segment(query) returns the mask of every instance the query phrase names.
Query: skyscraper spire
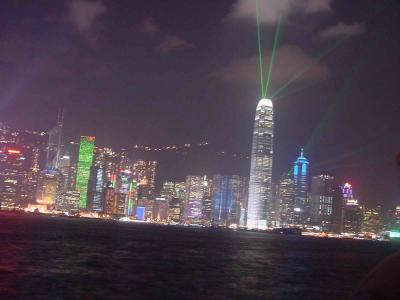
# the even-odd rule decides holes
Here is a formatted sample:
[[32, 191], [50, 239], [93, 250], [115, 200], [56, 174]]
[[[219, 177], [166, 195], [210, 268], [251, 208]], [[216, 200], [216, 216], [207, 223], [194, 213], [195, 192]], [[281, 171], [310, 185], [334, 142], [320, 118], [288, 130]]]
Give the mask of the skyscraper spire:
[[46, 169], [50, 170], [54, 170], [58, 169], [59, 160], [61, 155], [62, 147], [62, 133], [63, 125], [64, 113], [63, 109], [59, 109], [57, 117], [57, 125], [51, 129], [48, 133], [49, 138], [48, 142], [46, 162]]
[[59, 108], [58, 113], [57, 122], [57, 126], [61, 128], [63, 127], [64, 114], [64, 110], [63, 108]]

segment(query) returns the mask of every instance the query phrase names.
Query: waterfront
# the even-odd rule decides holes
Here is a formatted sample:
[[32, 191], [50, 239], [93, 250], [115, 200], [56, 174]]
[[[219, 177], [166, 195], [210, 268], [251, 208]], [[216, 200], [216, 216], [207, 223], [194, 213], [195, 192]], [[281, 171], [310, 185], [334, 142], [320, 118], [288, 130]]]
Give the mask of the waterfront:
[[393, 243], [352, 240], [322, 239], [300, 236], [286, 236], [252, 232], [218, 230], [101, 221], [103, 220], [54, 218], [43, 216], [0, 214], [0, 232], [2, 239], [0, 246], [0, 298], [37, 299], [41, 298], [58, 299], [81, 298], [85, 299], [196, 298], [229, 299], [235, 298], [308, 299], [342, 299], [351, 293], [370, 268], [384, 257], [400, 249], [399, 244]]

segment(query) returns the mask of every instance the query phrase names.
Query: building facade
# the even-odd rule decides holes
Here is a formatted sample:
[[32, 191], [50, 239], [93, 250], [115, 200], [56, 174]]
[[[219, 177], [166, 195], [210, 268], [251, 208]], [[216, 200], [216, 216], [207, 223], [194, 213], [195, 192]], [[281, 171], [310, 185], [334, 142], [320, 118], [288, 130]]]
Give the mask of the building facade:
[[304, 226], [308, 221], [310, 213], [310, 208], [308, 204], [307, 198], [308, 184], [308, 167], [309, 163], [305, 156], [302, 148], [300, 155], [294, 163], [293, 168], [294, 190], [294, 210], [293, 223], [298, 226]]
[[334, 177], [327, 175], [318, 175], [312, 177], [311, 184], [311, 221], [313, 225], [319, 226], [324, 230], [328, 230], [331, 225], [333, 209], [334, 189]]
[[93, 160], [93, 153], [94, 147], [95, 137], [86, 136], [82, 136], [80, 142], [78, 158], [78, 162], [76, 178], [76, 189], [80, 194], [80, 201], [79, 207], [84, 210], [87, 209], [88, 202], [87, 199], [88, 184], [90, 175], [90, 170], [92, 166]]
[[268, 219], [268, 211], [271, 211], [273, 206], [272, 191], [272, 176], [273, 154], [273, 131], [274, 127], [273, 112], [273, 105], [271, 99], [261, 99], [258, 103], [256, 110], [252, 145], [250, 170], [249, 191], [247, 210], [247, 228], [252, 229], [266, 229], [270, 222]]
[[279, 218], [280, 226], [285, 227], [289, 227], [293, 225], [294, 209], [294, 182], [293, 177], [291, 173], [287, 174], [283, 174], [278, 184], [277, 196], [279, 200]]

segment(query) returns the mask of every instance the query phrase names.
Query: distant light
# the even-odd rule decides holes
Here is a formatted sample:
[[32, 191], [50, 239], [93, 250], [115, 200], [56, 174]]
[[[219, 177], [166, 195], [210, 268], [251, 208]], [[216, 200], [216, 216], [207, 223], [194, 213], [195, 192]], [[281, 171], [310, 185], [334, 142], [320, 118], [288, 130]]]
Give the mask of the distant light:
[[398, 232], [390, 231], [389, 234], [390, 238], [400, 238], [400, 232]]
[[296, 212], [300, 212], [301, 210], [301, 208], [296, 208], [298, 207], [294, 208], [295, 213]]
[[10, 154], [19, 154], [22, 152], [20, 150], [10, 149], [9, 149], [6, 151]]

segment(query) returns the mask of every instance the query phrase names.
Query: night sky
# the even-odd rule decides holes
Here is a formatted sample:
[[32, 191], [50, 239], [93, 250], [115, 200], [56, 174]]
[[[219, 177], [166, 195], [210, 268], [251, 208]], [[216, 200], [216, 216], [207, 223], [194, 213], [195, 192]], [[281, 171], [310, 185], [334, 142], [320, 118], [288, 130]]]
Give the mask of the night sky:
[[[55, 124], [58, 107], [65, 108], [65, 140], [76, 139], [81, 135], [95, 135], [99, 146], [129, 147], [137, 143], [154, 145], [208, 141], [217, 148], [249, 155], [251, 146], [251, 137], [255, 108], [260, 97], [255, 12], [255, 0], [208, 0], [30, 1], [2, 0], [0, 6], [0, 121], [19, 128], [47, 130]], [[314, 65], [283, 91], [280, 98], [274, 99], [275, 121], [274, 177], [279, 178], [291, 165], [303, 146], [313, 174], [322, 172], [333, 175], [340, 181], [350, 180], [363, 203], [370, 205], [383, 204], [387, 208], [399, 202], [400, 171], [394, 160], [400, 149], [399, 86], [400, 70], [400, 2], [380, 0], [260, 0], [262, 41], [267, 65], [279, 11], [285, 15], [281, 40], [275, 63], [271, 91], [277, 90], [295, 74], [307, 66]], [[333, 48], [331, 52], [320, 60], [315, 60], [324, 50]], [[225, 164], [236, 164], [225, 160]]]

